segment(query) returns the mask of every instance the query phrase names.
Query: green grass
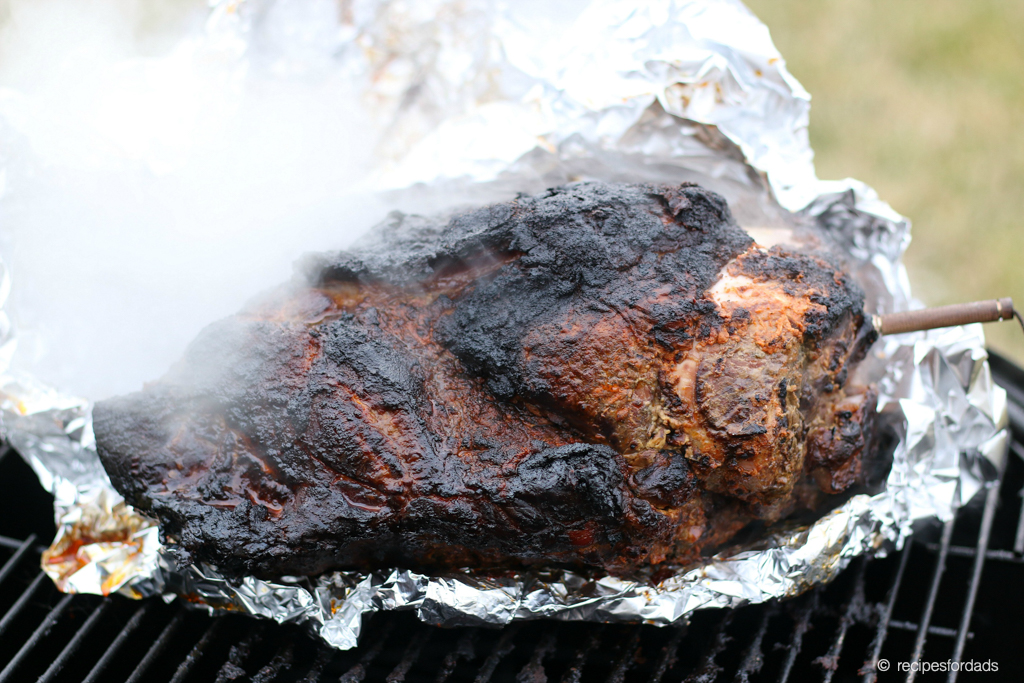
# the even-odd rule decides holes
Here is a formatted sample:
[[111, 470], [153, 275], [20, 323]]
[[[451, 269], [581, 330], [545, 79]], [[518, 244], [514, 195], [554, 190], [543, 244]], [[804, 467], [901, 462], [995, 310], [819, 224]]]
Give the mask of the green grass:
[[[768, 26], [791, 71], [813, 96], [810, 131], [819, 178], [855, 177], [873, 186], [895, 209], [913, 220], [913, 242], [906, 257], [915, 296], [931, 305], [1010, 296], [1024, 309], [1024, 3], [1007, 0], [747, 0], [747, 4]], [[1005, 323], [985, 326], [992, 346], [1024, 364], [1024, 336], [1018, 326]]]

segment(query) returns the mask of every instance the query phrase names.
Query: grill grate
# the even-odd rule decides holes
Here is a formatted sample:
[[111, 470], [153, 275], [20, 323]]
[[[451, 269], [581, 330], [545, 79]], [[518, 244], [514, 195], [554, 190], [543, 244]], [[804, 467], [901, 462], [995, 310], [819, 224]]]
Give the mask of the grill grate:
[[159, 601], [60, 595], [38, 569], [40, 539], [51, 537], [49, 500], [33, 482], [33, 473], [4, 447], [0, 452], [0, 512], [9, 505], [20, 514], [0, 514], [0, 681], [35, 680], [50, 683], [72, 681], [253, 681], [340, 681], [345, 683], [423, 681], [612, 683], [645, 680], [655, 683], [688, 683], [822, 680], [826, 682], [915, 680], [915, 673], [876, 672], [877, 662], [992, 660], [1008, 667], [1017, 658], [1016, 645], [1023, 636], [1024, 597], [1004, 589], [1024, 579], [1024, 371], [993, 356], [994, 377], [1008, 390], [1014, 440], [1008, 466], [988, 493], [946, 524], [926, 523], [902, 551], [882, 560], [857, 559], [833, 584], [817, 588], [794, 600], [733, 610], [699, 612], [686, 628], [539, 622], [515, 625], [501, 630], [472, 628], [440, 629], [425, 626], [406, 613], [372, 615], [367, 623], [362, 647], [341, 653], [321, 645], [299, 628], [232, 615], [213, 617]]

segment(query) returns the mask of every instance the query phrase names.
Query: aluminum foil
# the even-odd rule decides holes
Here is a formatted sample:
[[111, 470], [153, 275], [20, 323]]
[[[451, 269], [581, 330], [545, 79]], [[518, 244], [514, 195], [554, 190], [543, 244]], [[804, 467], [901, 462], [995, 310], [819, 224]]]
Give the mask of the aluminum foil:
[[[323, 14], [286, 0], [215, 1], [203, 39], [232, 58], [286, 73], [331, 69], [362, 83], [366, 107], [388, 132], [366, 191], [386, 192], [397, 206], [442, 207], [465, 201], [484, 201], [582, 178], [660, 182], [699, 181], [727, 195], [742, 225], [756, 228], [812, 222], [843, 252], [866, 293], [869, 313], [884, 313], [913, 306], [901, 256], [909, 241], [909, 224], [859, 181], [819, 182], [806, 135], [810, 97], [788, 72], [765, 27], [740, 3], [727, 0], [652, 0], [639, 6], [627, 0], [597, 0], [544, 9], [460, 1], [355, 0], [343, 3], [336, 31], [323, 32]], [[63, 592], [179, 597], [200, 608], [241, 612], [281, 622], [305, 623], [336, 648], [356, 646], [364, 615], [379, 610], [413, 610], [425, 622], [443, 625], [491, 624], [538, 618], [664, 624], [684, 622], [696, 609], [733, 607], [796, 595], [837, 575], [855, 556], [901, 548], [915, 520], [935, 516], [944, 519], [993, 481], [1007, 453], [1006, 394], [991, 381], [980, 325], [884, 338], [857, 371], [880, 387], [880, 424], [896, 438], [891, 470], [876, 492], [856, 494], [809, 526], [780, 525], [754, 545], [733, 549], [654, 584], [557, 570], [490, 577], [469, 571], [434, 577], [410, 571], [336, 572], [316, 578], [228, 581], [210, 565], [177, 566], [159, 536], [158, 524], [134, 511], [111, 486], [96, 455], [91, 426], [91, 404], [7, 371], [18, 342], [1, 305], [11, 286], [4, 269], [0, 286], [0, 414], [5, 435], [54, 495], [58, 535], [43, 558], [43, 568]]]

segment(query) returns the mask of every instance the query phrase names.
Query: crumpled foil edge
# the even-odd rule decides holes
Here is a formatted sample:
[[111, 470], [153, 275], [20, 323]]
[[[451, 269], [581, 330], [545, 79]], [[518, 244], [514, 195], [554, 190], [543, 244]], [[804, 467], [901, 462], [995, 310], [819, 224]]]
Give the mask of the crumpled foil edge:
[[[0, 278], [0, 414], [5, 439], [27, 460], [55, 500], [58, 535], [43, 557], [43, 569], [64, 592], [181, 598], [202, 609], [235, 611], [284, 622], [306, 623], [331, 645], [341, 649], [356, 647], [365, 613], [384, 610], [413, 610], [421, 620], [438, 625], [506, 624], [514, 620], [545, 618], [666, 625], [683, 621], [697, 609], [732, 607], [792, 596], [832, 579], [856, 556], [902, 548], [915, 520], [935, 516], [945, 520], [980, 490], [993, 484], [1007, 454], [1006, 394], [991, 381], [980, 325], [882, 339], [861, 366], [879, 382], [879, 417], [898, 437], [891, 470], [881, 493], [856, 495], [807, 527], [781, 527], [753, 547], [719, 555], [653, 585], [615, 578], [559, 571], [488, 577], [466, 572], [434, 577], [410, 571], [334, 572], [318, 578], [298, 577], [271, 582], [249, 577], [231, 582], [207, 565], [179, 567], [161, 542], [157, 523], [134, 511], [112, 487], [95, 453], [90, 401], [69, 397], [8, 369], [18, 342], [3, 306], [11, 285], [5, 267]], [[470, 185], [520, 186], [564, 180], [582, 163], [593, 169], [591, 176], [614, 180], [613, 166], [653, 181], [687, 170], [761, 189], [818, 224], [838, 241], [868, 293], [867, 309], [882, 312], [912, 305], [901, 256], [909, 240], [909, 224], [858, 180], [826, 182], [815, 179], [806, 132], [809, 96], [787, 72], [763, 25], [737, 1], [653, 2], [642, 12], [625, 1], [598, 0], [576, 22], [578, 55], [555, 75], [517, 57], [514, 32], [505, 32], [505, 60], [543, 85], [504, 103], [486, 103], [410, 142], [413, 151], [373, 180], [380, 188], [442, 183], [461, 176]], [[479, 139], [457, 125], [475, 117], [477, 128], [511, 123], [504, 105], [529, 110], [524, 146], [480, 152]], [[238, 2], [215, 2], [208, 29], [213, 36], [242, 42], [254, 28]], [[580, 77], [580, 64], [595, 72], [611, 69], [624, 77], [614, 82]], [[371, 18], [348, 34], [349, 42], [384, 30]], [[459, 158], [452, 130], [474, 157]], [[654, 160], [670, 170], [652, 170]], [[447, 166], [433, 163], [444, 154]]]

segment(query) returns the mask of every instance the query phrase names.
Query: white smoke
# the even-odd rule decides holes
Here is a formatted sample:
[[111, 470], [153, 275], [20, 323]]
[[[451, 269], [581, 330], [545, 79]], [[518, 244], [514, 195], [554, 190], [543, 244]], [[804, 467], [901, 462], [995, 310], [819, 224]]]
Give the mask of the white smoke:
[[[13, 277], [10, 313], [20, 334], [14, 367], [64, 392], [97, 399], [134, 390], [163, 374], [204, 325], [237, 311], [247, 299], [289, 278], [292, 264], [303, 252], [343, 249], [393, 207], [424, 214], [493, 201], [579, 179], [670, 181], [705, 179], [712, 189], [755, 192], [753, 225], [766, 225], [760, 183], [751, 189], [748, 166], [707, 149], [696, 127], [653, 105], [662, 81], [699, 64], [664, 59], [657, 42], [679, 39], [669, 28], [638, 39], [630, 21], [595, 43], [593, 30], [605, 24], [604, 4], [624, 21], [633, 14], [629, 2], [460, 0], [211, 0], [212, 8], [194, 0], [0, 0], [0, 252]], [[723, 1], [720, 15], [763, 28], [739, 6]], [[800, 99], [777, 115], [797, 119], [805, 107]], [[642, 21], [665, 22], [670, 15], [651, 6]], [[638, 60], [637, 46], [650, 40], [651, 59]], [[729, 22], [693, 16], [706, 30]], [[373, 188], [389, 188], [387, 205]], [[777, 72], [770, 59], [758, 67]]]
[[97, 399], [134, 390], [163, 374], [203, 325], [234, 312], [251, 296], [289, 278], [293, 261], [304, 252], [342, 248], [385, 214], [384, 206], [358, 186], [368, 172], [379, 133], [357, 101], [353, 79], [331, 68], [331, 45], [340, 37], [339, 4], [330, 0], [288, 2], [289, 15], [270, 22], [258, 40], [242, 41], [232, 5], [221, 6], [218, 26], [207, 25], [208, 8], [203, 3], [161, 0], [12, 0], [0, 6], [0, 249], [13, 278], [9, 309], [20, 337], [14, 366], [64, 391]]

